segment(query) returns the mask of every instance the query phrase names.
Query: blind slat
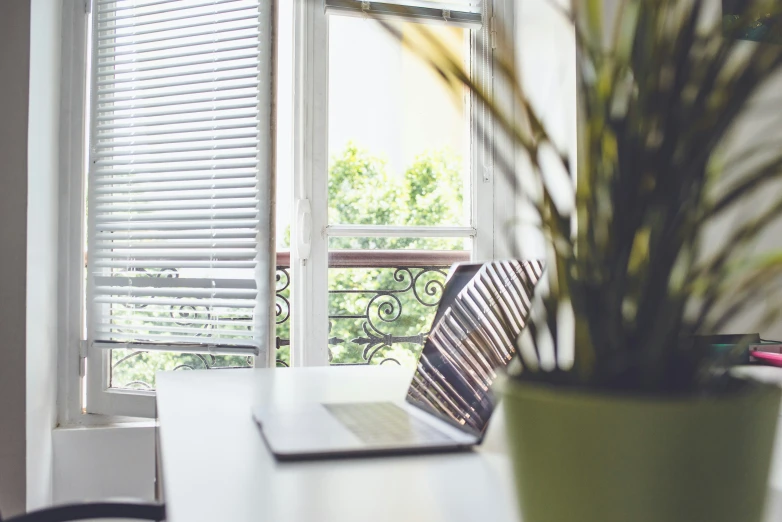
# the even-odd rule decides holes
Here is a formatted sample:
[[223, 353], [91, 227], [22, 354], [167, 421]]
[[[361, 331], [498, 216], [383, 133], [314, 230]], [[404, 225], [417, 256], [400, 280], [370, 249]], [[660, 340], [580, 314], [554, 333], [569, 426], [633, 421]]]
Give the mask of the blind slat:
[[[204, 48], [212, 47], [216, 44], [246, 40], [254, 47], [257, 47], [258, 33], [244, 30], [245, 32], [233, 35], [214, 36], [210, 39], [197, 40], [185, 43], [178, 42], [174, 44], [159, 45], [112, 53], [102, 53], [99, 58], [100, 67], [112, 66], [127, 63], [137, 63], [168, 58], [175, 58], [200, 55], [204, 52]], [[166, 54], [162, 56], [156, 53], [181, 49], [190, 49], [174, 53]], [[232, 47], [218, 47], [222, 51]], [[238, 48], [245, 48], [241, 46], [231, 46]]]
[[[243, 328], [252, 327], [253, 322], [251, 317], [227, 317], [219, 320], [209, 319], [200, 319], [201, 315], [208, 317], [208, 313], [202, 314], [189, 314], [186, 318], [173, 316], [175, 317], [159, 317], [155, 320], [162, 326], [170, 324], [178, 324], [201, 325], [205, 327], [236, 326]], [[131, 325], [140, 326], [145, 326], [145, 321], [133, 315], [129, 316], [123, 316], [122, 320]], [[117, 316], [103, 316], [102, 318], [107, 322], [117, 318]]]
[[154, 221], [187, 220], [198, 220], [196, 221], [209, 220], [231, 219], [254, 218], [257, 214], [257, 209], [248, 209], [217, 209], [205, 211], [189, 210], [166, 212], [168, 211], [156, 211], [144, 213], [118, 212], [104, 213], [95, 213], [95, 223], [145, 222]]
[[172, 296], [163, 298], [157, 297], [130, 297], [126, 295], [121, 295], [117, 296], [93, 294], [93, 302], [100, 303], [126, 305], [141, 305], [197, 307], [224, 308], [245, 309], [254, 307], [255, 303], [253, 299], [231, 299], [209, 298], [200, 299], [192, 298], [179, 298]]
[[[99, 265], [104, 259], [111, 262], [115, 261], [119, 264], [111, 266], [120, 266], [128, 261], [132, 262], [147, 263], [152, 267], [162, 259], [168, 262], [196, 262], [204, 264], [209, 267], [211, 262], [218, 263], [248, 262], [253, 264], [258, 252], [253, 249], [242, 252], [232, 253], [214, 249], [206, 249], [195, 251], [188, 251], [173, 249], [169, 249], [165, 251], [144, 251], [136, 249], [131, 253], [120, 251], [115, 255], [109, 256], [98, 254], [93, 255], [94, 261]], [[136, 267], [142, 265], [128, 265]]]
[[[181, 125], [173, 128], [153, 128], [133, 129], [110, 132], [102, 131], [96, 137], [97, 143], [104, 143], [108, 140], [123, 138], [128, 138], [156, 136], [164, 135], [169, 136], [173, 136], [181, 134], [185, 134], [190, 136], [194, 133], [200, 133], [199, 138], [203, 140], [203, 133], [214, 132], [229, 130], [242, 130], [250, 131], [256, 129], [254, 124], [251, 128], [249, 123], [232, 121], [218, 121], [208, 120], [203, 124], [197, 125], [192, 123], [186, 126]], [[175, 141], [167, 141], [167, 143], [178, 143]], [[220, 134], [214, 134], [215, 138]]]
[[[216, 338], [230, 338], [236, 336], [253, 335], [258, 333], [251, 329], [238, 327], [234, 329], [226, 328], [195, 328], [180, 326], [168, 326], [156, 325], [153, 327], [147, 327], [147, 331], [156, 335], [168, 333], [170, 335], [177, 334], [177, 337], [191, 335], [213, 339]], [[122, 332], [128, 326], [134, 326], [121, 324], [116, 326], [102, 325], [97, 331], [101, 333]]]
[[[202, 112], [194, 115], [188, 118], [184, 117], [180, 117], [175, 119], [146, 119], [136, 123], [139, 133], [143, 133], [145, 127], [150, 127], [166, 125], [175, 125], [207, 123], [219, 120], [235, 120], [255, 117], [255, 111], [241, 110], [243, 111], [225, 111], [215, 110], [207, 113]], [[104, 124], [96, 126], [96, 130], [100, 132], [104, 130], [108, 130], [120, 128], [127, 128], [129, 124], [126, 122], [119, 122], [115, 124]], [[98, 139], [104, 139], [104, 135], [98, 135]], [[171, 133], [170, 129], [167, 133]]]
[[177, 81], [163, 82], [158, 82], [150, 84], [145, 83], [141, 85], [137, 83], [129, 86], [124, 84], [120, 87], [112, 88], [104, 86], [96, 89], [98, 96], [102, 100], [101, 96], [117, 93], [138, 93], [156, 89], [160, 89], [184, 86], [191, 86], [195, 83], [199, 84], [202, 89], [207, 85], [215, 85], [222, 82], [231, 82], [236, 80], [257, 79], [257, 71], [250, 70], [246, 71], [242, 71], [230, 74], [215, 76], [195, 82], [191, 79], [185, 79]]
[[97, 175], [115, 175], [132, 174], [136, 173], [141, 174], [146, 174], [158, 172], [185, 172], [202, 170], [203, 171], [209, 171], [219, 168], [223, 169], [240, 168], [253, 168], [257, 166], [257, 161], [224, 161], [218, 164], [216, 159], [215, 161], [204, 161], [193, 165], [159, 166], [152, 167], [140, 165], [135, 167], [128, 167], [101, 169], [95, 171]]
[[125, 147], [130, 147], [151, 146], [167, 144], [178, 144], [194, 142], [208, 142], [217, 143], [226, 140], [253, 138], [253, 142], [256, 142], [257, 130], [253, 129], [248, 129], [240, 132], [222, 133], [217, 133], [213, 131], [208, 136], [195, 136], [191, 135], [187, 136], [178, 136], [162, 138], [148, 138], [131, 136], [126, 139], [114, 139], [112, 145], [118, 148]]
[[255, 289], [199, 288], [175, 288], [167, 287], [163, 288], [145, 287], [132, 287], [122, 288], [97, 286], [95, 289], [95, 296], [105, 296], [109, 297], [114, 296], [121, 299], [127, 297], [172, 297], [191, 298], [230, 299], [254, 299], [256, 293]]
[[204, 82], [199, 83], [198, 86], [185, 89], [170, 90], [170, 87], [160, 87], [157, 89], [169, 89], [169, 90], [150, 92], [151, 89], [141, 91], [137, 90], [133, 90], [128, 94], [117, 96], [102, 95], [99, 100], [101, 104], [132, 102], [145, 99], [162, 99], [161, 102], [165, 102], [174, 97], [181, 97], [190, 96], [194, 94], [200, 94], [222, 92], [229, 92], [240, 89], [257, 88], [257, 78], [249, 77], [252, 79], [243, 81], [231, 80], [219, 85], [216, 81]]
[[[98, 114], [113, 113], [117, 116], [120, 111], [130, 111], [150, 108], [165, 107], [187, 104], [206, 103], [220, 101], [242, 99], [247, 99], [247, 95], [241, 92], [223, 91], [218, 94], [213, 91], [207, 91], [212, 95], [199, 97], [190, 96], [182, 97], [174, 100], [170, 99], [157, 100], [152, 102], [136, 103], [132, 99], [131, 103], [122, 104], [122, 102], [116, 103], [101, 103], [97, 110]], [[110, 117], [105, 119], [114, 119]]]
[[[117, 144], [117, 147], [112, 150], [102, 150], [96, 153], [94, 157], [128, 157], [136, 163], [147, 162], [144, 158], [152, 158], [157, 154], [167, 154], [208, 151], [220, 151], [229, 150], [254, 148], [256, 144], [254, 140], [247, 140], [239, 142], [219, 142], [215, 141], [210, 144], [199, 144], [182, 147], [138, 147], [134, 146]], [[196, 154], [187, 157], [190, 160], [197, 158]], [[206, 157], [206, 154], [200, 155]]]
[[164, 269], [168, 268], [181, 269], [201, 268], [216, 269], [236, 269], [255, 268], [255, 261], [225, 261], [181, 260], [161, 260], [153, 259], [147, 260], [119, 259], [113, 260], [95, 259], [91, 261], [95, 267], [102, 268], [111, 268], [122, 269], [127, 268], [142, 269]]
[[211, 190], [194, 190], [188, 185], [178, 187], [178, 189], [170, 186], [169, 191], [161, 191], [157, 189], [152, 189], [139, 193], [126, 193], [121, 195], [103, 196], [97, 196], [96, 199], [99, 203], [119, 203], [164, 201], [169, 202], [174, 196], [168, 193], [171, 190], [178, 190], [178, 194], [175, 197], [179, 200], [193, 200], [209, 198], [216, 199], [243, 198], [253, 198], [257, 196], [257, 192], [254, 188], [254, 185], [249, 188], [242, 190], [232, 189], [223, 189], [223, 187], [211, 187]]
[[[145, 61], [146, 65], [134, 67], [124, 67], [128, 65], [135, 65], [134, 62], [123, 64], [116, 64], [113, 70], [103, 73], [99, 73], [99, 77], [111, 76], [116, 77], [121, 74], [140, 73], [158, 70], [168, 70], [180, 67], [193, 67], [197, 65], [216, 63], [227, 61], [245, 59], [258, 58], [258, 49], [251, 46], [246, 46], [241, 48], [244, 52], [238, 53], [234, 50], [228, 49], [221, 49], [200, 53], [201, 58], [171, 63], [166, 63], [150, 64]], [[174, 60], [175, 58], [156, 58], [155, 61]], [[102, 70], [104, 64], [100, 64]]]
[[245, 238], [255, 239], [257, 232], [251, 229], [245, 230], [232, 228], [227, 230], [220, 229], [206, 230], [177, 230], [173, 231], [167, 230], [139, 231], [125, 231], [99, 232], [94, 235], [96, 245], [100, 244], [101, 240], [110, 239], [117, 241], [131, 240], [180, 239], [187, 238], [191, 239], [198, 238], [232, 239]]
[[[98, 12], [100, 14], [111, 12], [133, 10], [151, 6], [165, 4], [170, 2], [170, 0], [153, 0], [146, 2], [136, 2], [129, 6], [124, 5], [114, 0], [97, 0]], [[112, 7], [101, 7], [108, 4]]]
[[236, 239], [205, 239], [201, 241], [191, 241], [187, 242], [171, 241], [159, 242], [134, 239], [123, 240], [113, 239], [110, 241], [96, 241], [95, 245], [97, 248], [106, 247], [111, 247], [121, 252], [128, 249], [139, 250], [153, 250], [157, 252], [162, 250], [179, 249], [197, 249], [204, 252], [215, 251], [225, 248], [255, 248], [256, 241], [252, 237], [244, 241]]
[[[238, 58], [234, 60], [228, 60], [213, 62], [222, 65], [216, 65], [212, 67], [199, 67], [184, 71], [171, 71], [174, 67], [165, 70], [172, 72], [153, 74], [143, 76], [117, 77], [98, 80], [97, 86], [125, 84], [129, 83], [138, 84], [148, 81], [175, 78], [180, 78], [184, 76], [192, 76], [202, 74], [212, 74], [222, 72], [227, 72], [251, 69], [258, 66], [258, 60], [251, 58]], [[248, 63], [237, 64], [223, 62], [231, 62], [239, 60], [248, 60]], [[189, 81], [190, 84], [199, 82], [199, 79]], [[204, 79], [204, 81], [212, 81], [212, 77]], [[116, 74], [132, 74], [120, 72]], [[137, 88], [142, 87], [137, 84]]]
[[207, 152], [199, 154], [193, 153], [176, 156], [164, 154], [134, 156], [120, 153], [112, 157], [122, 159], [103, 159], [95, 160], [94, 163], [99, 166], [114, 166], [137, 165], [139, 169], [144, 169], [143, 165], [161, 163], [176, 164], [183, 162], [213, 161], [231, 159], [242, 159], [253, 158], [258, 155], [254, 150], [238, 152], [214, 152], [211, 148], [207, 148]]
[[[137, 7], [133, 10], [137, 13], [141, 13], [145, 16], [159, 15], [165, 13], [178, 11], [228, 2], [234, 2], [238, 0], [204, 0], [206, 1], [192, 2], [185, 5], [167, 2], [168, 7], [160, 9], [145, 11]], [[101, 22], [108, 22], [123, 19], [135, 19], [137, 15], [135, 13], [110, 16], [105, 15], [108, 11], [99, 10], [98, 14], [101, 16]]]
[[[252, 8], [254, 2], [248, 2], [241, 0], [212, 0], [205, 2], [199, 2], [180, 4], [172, 4], [180, 6], [152, 11], [142, 11], [137, 9], [135, 13], [105, 17], [99, 15], [99, 23], [104, 24], [110, 22], [115, 22], [110, 26], [116, 29], [141, 26], [190, 19], [196, 16], [206, 16]], [[183, 13], [181, 12], [210, 6], [214, 9], [210, 12], [200, 11]], [[181, 13], [166, 16], [169, 13]], [[217, 8], [221, 5], [226, 6]]]
[[[244, 13], [239, 15], [216, 17], [209, 19], [208, 15], [198, 16], [199, 20], [195, 21], [157, 28], [144, 29], [137, 31], [132, 31], [122, 32], [124, 28], [110, 29], [104, 27], [100, 27], [100, 20], [98, 20], [97, 35], [98, 41], [115, 40], [120, 40], [117, 44], [141, 43], [137, 40], [126, 41], [121, 39], [151, 34], [164, 33], [173, 33], [166, 38], [176, 38], [175, 33], [185, 29], [196, 27], [206, 26], [230, 22], [247, 20], [255, 18], [258, 15]], [[250, 12], [253, 8], [244, 8], [240, 10]]]
[[[132, 194], [154, 193], [159, 199], [167, 199], [172, 197], [166, 192], [175, 191], [189, 191], [184, 194], [180, 194], [179, 198], [188, 197], [191, 192], [203, 189], [208, 189], [222, 195], [224, 191], [255, 187], [257, 182], [254, 177], [249, 176], [245, 178], [231, 178], [225, 179], [215, 178], [203, 180], [178, 180], [178, 182], [134, 183], [118, 185], [100, 186], [96, 188], [96, 197], [98, 201], [106, 201], [110, 197], [124, 198], [133, 197]], [[117, 196], [98, 196], [98, 194], [112, 194]]]
[[121, 174], [113, 175], [107, 174], [95, 176], [96, 193], [103, 189], [107, 192], [121, 192], [126, 189], [130, 191], [136, 190], [145, 192], [148, 186], [143, 183], [159, 183], [162, 190], [166, 190], [170, 183], [176, 182], [180, 183], [203, 182], [212, 179], [218, 187], [220, 181], [229, 182], [256, 182], [256, 172], [246, 168], [244, 169], [235, 169], [224, 171], [188, 171], [163, 175], [155, 174]]
[[258, 350], [257, 346], [247, 345], [247, 339], [215, 338], [213, 339], [195, 336], [190, 337], [156, 336], [146, 335], [143, 340], [137, 340], [137, 335], [129, 334], [112, 333], [110, 339], [97, 337], [92, 345], [102, 349], [118, 349], [152, 351], [173, 351], [181, 353], [206, 353], [220, 355], [257, 355]]
[[88, 205], [88, 328], [90, 339], [102, 348], [155, 349], [191, 352], [255, 354], [269, 336], [258, 325], [268, 326], [268, 285], [259, 279], [259, 263], [269, 262], [259, 244], [264, 216], [266, 152], [270, 146], [269, 126], [258, 123], [269, 115], [271, 84], [259, 79], [271, 75], [269, 55], [271, 30], [271, 5], [254, 0], [119, 1], [99, 2], [93, 20], [93, 58]]
[[183, 288], [218, 288], [241, 289], [249, 289], [256, 290], [255, 281], [251, 279], [236, 279], [220, 278], [216, 279], [194, 278], [168, 277], [166, 276], [175, 274], [164, 272], [156, 274], [140, 274], [136, 272], [135, 277], [101, 276], [95, 276], [95, 284], [99, 287], [136, 287], [138, 286], [160, 288], [176, 287]]
[[[242, 20], [244, 24], [237, 24], [227, 27], [210, 26], [209, 28], [198, 31], [189, 32], [183, 35], [183, 39], [219, 34], [225, 32], [235, 31], [249, 29], [257, 29], [257, 20], [251, 17]], [[156, 36], [137, 40], [130, 42], [107, 42], [96, 46], [98, 51], [106, 49], [121, 49], [134, 48], [146, 44], [172, 41], [171, 36]], [[103, 54], [98, 55], [103, 57]]]
[[181, 107], [181, 105], [195, 105], [196, 102], [190, 102], [171, 104], [171, 107], [180, 107], [175, 109], [171, 108], [151, 111], [142, 109], [136, 110], [121, 109], [109, 114], [105, 114], [96, 117], [96, 121], [101, 122], [109, 121], [116, 122], [121, 125], [124, 121], [131, 120], [137, 121], [139, 125], [145, 125], [157, 120], [142, 120], [142, 118], [150, 118], [167, 117], [185, 114], [198, 114], [204, 116], [218, 112], [252, 108], [257, 105], [257, 101], [253, 100], [248, 100], [244, 97], [230, 97], [229, 100], [245, 100], [228, 104], [218, 104], [214, 103], [207, 105], [211, 102], [198, 102], [203, 105]]
[[182, 221], [170, 220], [166, 221], [150, 222], [129, 221], [121, 222], [101, 222], [95, 223], [95, 227], [96, 231], [119, 231], [142, 230], [146, 231], [151, 230], [166, 230], [170, 231], [183, 230], [201, 230], [250, 228], [254, 228], [258, 225], [256, 219], [232, 220], [213, 220], [205, 219], [195, 220]]
[[108, 215], [117, 215], [118, 212], [124, 212], [129, 213], [174, 210], [203, 210], [202, 214], [206, 216], [212, 216], [212, 210], [245, 210], [255, 212], [258, 206], [258, 199], [246, 200], [236, 200], [211, 199], [204, 201], [200, 200], [180, 201], [168, 201], [161, 203], [157, 201], [152, 202], [114, 203], [107, 203], [95, 206], [95, 211]]

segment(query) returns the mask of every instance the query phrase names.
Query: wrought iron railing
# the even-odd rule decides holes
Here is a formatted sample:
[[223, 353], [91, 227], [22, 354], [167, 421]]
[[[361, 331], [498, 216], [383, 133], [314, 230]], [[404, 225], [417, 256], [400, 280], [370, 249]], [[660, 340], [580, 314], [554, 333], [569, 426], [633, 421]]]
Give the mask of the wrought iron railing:
[[[428, 332], [433, 315], [440, 300], [448, 268], [454, 263], [469, 260], [469, 253], [464, 251], [440, 251], [384, 250], [365, 251], [341, 250], [330, 253], [329, 325], [331, 334], [328, 340], [330, 360], [332, 365], [402, 363], [415, 360]], [[291, 312], [291, 282], [295, 275], [291, 269], [289, 253], [282, 252], [277, 255], [275, 300], [277, 366], [289, 366]], [[173, 366], [174, 370], [191, 369], [239, 368], [252, 366], [252, 358], [226, 357], [183, 353]], [[148, 352], [123, 353], [119, 350], [112, 364], [113, 373], [123, 370], [122, 365], [145, 364], [154, 365], [151, 359], [155, 355]], [[126, 388], [153, 389], [154, 377], [147, 379], [126, 371], [127, 378], [111, 385]], [[172, 369], [169, 364], [157, 370]]]
[[[331, 334], [328, 340], [331, 364], [369, 364], [400, 363], [398, 355], [409, 355], [408, 360], [413, 359], [422, 346], [441, 295], [448, 268], [454, 263], [469, 260], [469, 253], [464, 251], [441, 251], [385, 250], [365, 251], [339, 250], [329, 254], [330, 280], [330, 308], [328, 317]], [[285, 292], [290, 286], [289, 257], [278, 254], [277, 273], [277, 332], [290, 331], [284, 327], [289, 320], [290, 301]], [[278, 348], [290, 346], [290, 339], [278, 334], [277, 341]], [[278, 357], [278, 365], [287, 365], [287, 361]]]

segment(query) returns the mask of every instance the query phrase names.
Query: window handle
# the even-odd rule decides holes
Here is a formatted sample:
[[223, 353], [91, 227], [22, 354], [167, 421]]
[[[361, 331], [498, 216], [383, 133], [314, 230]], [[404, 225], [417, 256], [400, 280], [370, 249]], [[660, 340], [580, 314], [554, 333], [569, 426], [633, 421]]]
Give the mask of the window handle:
[[296, 245], [297, 253], [297, 257], [302, 260], [308, 259], [311, 249], [311, 240], [312, 224], [311, 205], [309, 199], [298, 199], [296, 202], [297, 229], [298, 231]]

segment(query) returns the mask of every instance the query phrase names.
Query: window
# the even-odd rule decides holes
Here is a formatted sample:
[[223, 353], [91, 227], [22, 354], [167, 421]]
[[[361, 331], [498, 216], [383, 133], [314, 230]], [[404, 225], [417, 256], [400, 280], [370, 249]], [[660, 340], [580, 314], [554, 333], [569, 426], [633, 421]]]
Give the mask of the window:
[[[448, 268], [455, 262], [501, 256], [494, 233], [507, 219], [501, 186], [494, 179], [490, 150], [491, 123], [467, 90], [456, 100], [428, 65], [407, 45], [421, 37], [417, 28], [423, 23], [463, 59], [468, 70], [491, 86], [492, 68], [489, 22], [498, 8], [510, 10], [510, 0], [431, 2], [368, 2], [402, 37], [396, 38], [371, 16], [361, 16], [368, 3], [351, 0], [278, 1], [276, 36], [277, 251], [274, 296], [257, 272], [263, 254], [256, 237], [264, 233], [262, 206], [268, 192], [262, 170], [269, 144], [258, 102], [272, 93], [262, 78], [271, 78], [270, 5], [266, 0], [92, 0], [91, 58], [86, 59], [89, 97], [84, 106], [92, 125], [84, 134], [89, 147], [85, 233], [88, 250], [84, 293], [86, 324], [71, 330], [83, 330], [80, 356], [86, 356], [86, 412], [139, 416], [154, 415], [154, 373], [160, 370], [341, 364], [414, 364], [439, 299]], [[274, 353], [255, 356], [264, 344], [260, 293], [276, 304]]]
[[92, 15], [87, 222], [88, 250], [86, 304], [88, 354], [87, 405], [91, 412], [150, 413], [155, 369], [194, 368], [199, 362], [214, 367], [264, 366], [268, 360], [270, 323], [271, 261], [263, 239], [270, 236], [271, 124], [271, 3], [254, 0], [176, 1], [94, 0]]
[[[436, 73], [411, 50], [422, 36], [418, 28], [422, 23], [463, 60], [468, 72], [490, 82], [492, 59], [488, 38], [493, 4], [505, 2], [361, 2], [346, 0], [325, 0], [326, 13], [315, 3], [301, 3], [296, 19], [297, 121], [294, 192], [298, 219], [293, 225], [293, 263], [292, 364], [392, 364], [413, 365], [430, 325], [449, 266], [454, 262], [495, 257], [494, 228], [498, 218], [495, 211], [493, 171], [484, 138], [476, 132], [476, 119], [484, 117], [481, 107], [466, 90], [455, 100]], [[370, 15], [383, 15], [383, 25]], [[385, 24], [392, 26], [398, 37], [387, 30]]]

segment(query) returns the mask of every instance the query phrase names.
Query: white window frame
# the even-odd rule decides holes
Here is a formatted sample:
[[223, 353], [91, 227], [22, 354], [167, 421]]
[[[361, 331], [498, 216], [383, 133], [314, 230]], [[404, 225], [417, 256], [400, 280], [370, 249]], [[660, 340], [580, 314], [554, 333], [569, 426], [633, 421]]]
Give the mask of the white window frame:
[[[479, 103], [472, 94], [471, 106], [471, 209], [472, 223], [466, 227], [437, 227], [328, 225], [327, 179], [328, 171], [328, 69], [329, 57], [328, 18], [338, 14], [326, 14], [322, 1], [299, 0], [295, 6], [294, 19], [294, 176], [293, 193], [296, 215], [293, 221], [291, 263], [292, 299], [291, 366], [328, 366], [328, 241], [330, 237], [346, 236], [379, 237], [470, 237], [474, 240], [471, 255], [472, 260], [488, 260], [508, 256], [508, 250], [499, 238], [504, 232], [504, 226], [513, 216], [512, 192], [506, 182], [497, 179], [492, 161], [484, 162], [482, 142], [477, 137], [475, 118], [482, 117]], [[505, 34], [512, 34], [513, 20], [513, 0], [482, 0], [488, 3], [487, 13], [481, 29], [471, 30], [471, 38], [493, 42], [494, 23], [498, 16], [504, 21]], [[507, 91], [493, 85], [493, 58], [488, 68], [490, 90], [494, 96], [507, 97], [501, 101], [511, 107]], [[472, 72], [474, 78], [483, 72], [473, 43]], [[491, 149], [494, 132], [489, 131], [487, 149]], [[497, 146], [508, 146], [497, 141]]]
[[[63, 0], [62, 92], [60, 130], [60, 226], [59, 248], [61, 263], [58, 304], [61, 311], [58, 327], [60, 378], [58, 382], [60, 423], [65, 424], [100, 424], [155, 416], [154, 392], [108, 389], [109, 351], [87, 348], [84, 329], [84, 251], [85, 126], [88, 55], [88, 14], [92, 0]], [[327, 211], [328, 48], [328, 22], [322, 4], [317, 0], [289, 0], [294, 2], [294, 165], [293, 202], [277, 202], [295, 209], [296, 200], [310, 200], [310, 222], [303, 219], [305, 207], [298, 209], [292, 225], [291, 277], [292, 291], [291, 366], [328, 365], [327, 269], [328, 237], [342, 234], [432, 236], [432, 231], [425, 227], [325, 227]], [[507, 233], [505, 226], [514, 216], [513, 188], [494, 169], [484, 170], [479, 140], [471, 138], [472, 207], [473, 227], [437, 227], [437, 237], [473, 237], [472, 260], [508, 258], [507, 242], [500, 240]], [[483, 38], [483, 31], [494, 31], [496, 20], [502, 20], [505, 33], [512, 36], [514, 21], [513, 0], [483, 0], [490, 2], [489, 15], [473, 38]], [[510, 91], [491, 78], [494, 100], [512, 107]], [[311, 229], [309, 263], [296, 246], [296, 238], [307, 230]], [[512, 150], [511, 145], [498, 137], [495, 146], [502, 155]], [[470, 103], [474, 118], [479, 113], [478, 102]], [[87, 394], [90, 410], [84, 409]], [[93, 371], [87, 370], [87, 359]]]
[[86, 179], [85, 170], [84, 140], [86, 129], [85, 113], [87, 76], [87, 31], [88, 25], [87, 8], [89, 0], [64, 0], [62, 36], [60, 138], [60, 180], [59, 237], [60, 275], [58, 285], [58, 308], [59, 366], [62, 372], [58, 381], [58, 398], [60, 424], [80, 424], [86, 416], [82, 415], [83, 379], [86, 363], [81, 348], [84, 335], [84, 246], [85, 216], [84, 199]]
[[58, 247], [60, 268], [58, 287], [58, 344], [59, 348], [58, 411], [60, 425], [97, 425], [136, 420], [136, 417], [154, 417], [154, 398], [140, 396], [133, 407], [119, 409], [126, 405], [114, 404], [112, 410], [91, 411], [95, 415], [86, 415], [85, 404], [87, 359], [85, 323], [85, 255], [83, 250], [86, 230], [85, 207], [86, 165], [86, 136], [88, 123], [85, 118], [87, 103], [88, 41], [90, 0], [63, 0], [62, 23], [61, 100], [60, 114], [59, 233]]
[[[60, 202], [59, 249], [61, 256], [61, 267], [59, 285], [59, 308], [61, 312], [58, 327], [60, 352], [59, 361], [62, 372], [58, 385], [60, 422], [66, 424], [103, 424], [140, 418], [154, 418], [156, 414], [155, 391], [113, 389], [109, 386], [111, 357], [111, 351], [87, 344], [85, 328], [85, 298], [84, 283], [85, 271], [84, 240], [86, 228], [85, 209], [87, 121], [89, 70], [89, 23], [93, 0], [63, 0], [62, 91], [60, 121]], [[258, 357], [254, 359], [256, 367], [268, 367], [275, 354], [272, 348], [266, 358]]]

